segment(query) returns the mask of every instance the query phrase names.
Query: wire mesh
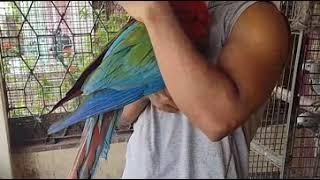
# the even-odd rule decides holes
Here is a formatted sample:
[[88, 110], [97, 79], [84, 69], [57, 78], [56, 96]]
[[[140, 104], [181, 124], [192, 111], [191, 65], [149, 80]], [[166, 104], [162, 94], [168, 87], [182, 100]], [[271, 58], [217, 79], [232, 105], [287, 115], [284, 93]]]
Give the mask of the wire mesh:
[[300, 72], [301, 76], [303, 80], [300, 80], [299, 91], [300, 93], [298, 97], [299, 101], [296, 108], [297, 109], [294, 120], [290, 129], [291, 132], [288, 141], [288, 147], [285, 175], [286, 178], [320, 178], [319, 165], [320, 156], [319, 141], [319, 129], [320, 115], [319, 111], [320, 89], [320, 35], [319, 27], [320, 7], [320, 1], [314, 1], [310, 3], [310, 7], [308, 25], [303, 55]]
[[[107, 43], [129, 18], [122, 9], [110, 2], [78, 1], [0, 1], [0, 43], [1, 71], [4, 83], [7, 100], [8, 115], [10, 122], [12, 142], [16, 144], [26, 144], [42, 142], [48, 142], [46, 131], [50, 121], [61, 118], [76, 108], [82, 99], [77, 99], [56, 110], [55, 114], [48, 116], [47, 114], [56, 102], [64, 96], [84, 69], [99, 53]], [[267, 107], [251, 146], [249, 159], [250, 163], [250, 178], [280, 178], [283, 164], [286, 170], [285, 177], [296, 178], [310, 178], [319, 177], [319, 132], [317, 123], [307, 127], [303, 126], [318, 119], [318, 104], [309, 103], [319, 101], [317, 91], [319, 87], [320, 71], [317, 70], [320, 55], [319, 28], [320, 6], [318, 2], [308, 4], [295, 1], [281, 1], [280, 8], [288, 18], [293, 29], [298, 29], [307, 27], [308, 31], [303, 65], [298, 78], [302, 85], [299, 89], [299, 109], [298, 114], [293, 114], [293, 119], [298, 121], [288, 127], [288, 115], [292, 106], [292, 101], [293, 92], [289, 92], [292, 86], [298, 51], [300, 35], [299, 31], [292, 31], [291, 39], [292, 43], [291, 55], [284, 69], [274, 92], [267, 103]], [[80, 137], [81, 133], [81, 125], [54, 138], [54, 142], [64, 138]], [[306, 22], [306, 15], [310, 15], [310, 21]]]
[[291, 29], [297, 29], [306, 28], [306, 23], [308, 16], [309, 1], [280, 1], [280, 9], [287, 17], [291, 27]]
[[[37, 138], [46, 138], [47, 120], [61, 118], [60, 115], [73, 111], [80, 104], [80, 99], [76, 99], [68, 103], [61, 108], [57, 109], [54, 115], [46, 116], [56, 102], [61, 99], [72, 86], [76, 79], [87, 66], [102, 50], [108, 42], [115, 34], [127, 21], [129, 17], [121, 8], [110, 1], [103, 2], [85, 1], [0, 1], [0, 41], [1, 63], [1, 71], [4, 83], [7, 100], [8, 116], [10, 119], [10, 126], [14, 128], [12, 135], [14, 140], [25, 141]], [[28, 127], [31, 133], [18, 133], [24, 130], [18, 128], [23, 126], [24, 128]], [[82, 131], [78, 131], [79, 136]]]
[[296, 29], [304, 29], [306, 10], [306, 3], [302, 3], [297, 1], [280, 1], [280, 9], [287, 18], [290, 24], [291, 30], [292, 30], [290, 38], [291, 44], [290, 55], [284, 68], [283, 69], [281, 77], [276, 85], [272, 94], [267, 102], [263, 118], [260, 121], [260, 125], [254, 138], [250, 145], [249, 166], [249, 177], [252, 179], [269, 179], [280, 178], [283, 171], [283, 167], [286, 155], [288, 135], [288, 122], [290, 122], [293, 102], [293, 93], [291, 91], [295, 85], [294, 81], [297, 74], [297, 70], [303, 34]]
[[262, 178], [271, 179], [280, 177], [281, 167], [284, 159], [284, 155], [286, 146], [286, 139], [288, 138], [286, 134], [287, 130], [287, 122], [289, 110], [291, 93], [290, 91], [292, 84], [292, 80], [294, 72], [295, 61], [296, 55], [299, 39], [300, 34], [293, 32], [291, 36], [292, 46], [291, 55], [282, 73], [281, 78], [278, 82], [273, 92], [266, 105], [266, 109], [264, 113], [264, 116], [260, 122], [260, 124], [256, 134], [250, 146], [250, 154], [249, 158], [250, 164], [249, 172], [251, 178]]

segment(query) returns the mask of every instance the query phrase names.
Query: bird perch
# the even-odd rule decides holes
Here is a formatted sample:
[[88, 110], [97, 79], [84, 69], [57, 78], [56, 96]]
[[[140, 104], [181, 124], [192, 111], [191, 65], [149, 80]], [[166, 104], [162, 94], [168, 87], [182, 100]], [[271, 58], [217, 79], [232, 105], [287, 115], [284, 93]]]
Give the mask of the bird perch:
[[[305, 110], [311, 113], [314, 113], [320, 115], [320, 108], [317, 108], [314, 104], [319, 102], [319, 100], [315, 100], [305, 96], [300, 96], [300, 100], [299, 104], [301, 109]], [[277, 98], [282, 100], [288, 103], [289, 103], [290, 99], [292, 99], [292, 93], [291, 91], [286, 89], [286, 88], [279, 87], [275, 87], [273, 91], [273, 92]]]

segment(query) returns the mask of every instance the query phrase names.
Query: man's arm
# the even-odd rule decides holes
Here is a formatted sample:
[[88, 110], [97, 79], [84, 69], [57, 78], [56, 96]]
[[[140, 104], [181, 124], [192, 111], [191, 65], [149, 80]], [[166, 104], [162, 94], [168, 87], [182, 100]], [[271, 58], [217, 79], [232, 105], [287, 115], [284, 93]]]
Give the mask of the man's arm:
[[174, 101], [182, 112], [188, 116], [192, 124], [202, 130], [211, 140], [215, 141], [219, 140], [227, 135], [245, 122], [251, 113], [259, 107], [266, 99], [272, 90], [276, 81], [279, 77], [288, 52], [288, 31], [285, 20], [273, 6], [262, 2], [257, 3], [244, 12], [235, 25], [231, 34], [220, 55], [219, 64], [216, 65], [208, 63], [203, 56], [198, 53], [180, 27], [168, 4], [163, 2], [145, 2], [145, 4], [133, 7], [126, 3], [121, 3], [129, 13], [145, 23], [153, 45], [159, 66], [167, 88]]

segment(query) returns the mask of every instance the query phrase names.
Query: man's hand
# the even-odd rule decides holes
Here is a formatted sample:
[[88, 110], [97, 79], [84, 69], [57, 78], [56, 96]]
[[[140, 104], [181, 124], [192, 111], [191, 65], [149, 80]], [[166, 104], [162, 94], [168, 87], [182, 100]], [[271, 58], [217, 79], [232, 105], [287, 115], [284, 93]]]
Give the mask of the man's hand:
[[160, 110], [167, 112], [175, 113], [179, 111], [178, 107], [176, 105], [173, 101], [166, 88], [163, 90], [157, 93], [151, 95], [147, 97], [142, 98], [139, 100], [126, 106], [125, 107], [121, 117], [120, 125], [119, 129], [127, 129], [135, 122], [146, 107], [150, 102], [157, 108]]
[[118, 4], [124, 8], [128, 13], [131, 16], [137, 20], [145, 23], [150, 17], [154, 16], [165, 15], [169, 14], [171, 11], [169, 4], [167, 1], [116, 1], [117, 3]]
[[152, 104], [160, 110], [162, 111], [174, 113], [179, 112], [179, 110], [177, 106], [172, 99], [172, 98], [169, 94], [167, 90], [168, 89], [165, 89], [157, 93], [150, 95], [149, 98]]

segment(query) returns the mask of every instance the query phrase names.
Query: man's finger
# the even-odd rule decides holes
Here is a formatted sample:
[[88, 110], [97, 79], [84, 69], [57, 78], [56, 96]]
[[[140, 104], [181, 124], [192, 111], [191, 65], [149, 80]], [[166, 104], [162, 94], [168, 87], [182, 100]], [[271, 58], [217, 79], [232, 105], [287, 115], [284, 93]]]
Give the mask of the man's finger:
[[177, 110], [179, 109], [175, 103], [171, 100], [170, 100], [166, 102], [167, 105]]
[[167, 104], [168, 105], [161, 106], [163, 107], [158, 107], [159, 110], [172, 113], [176, 113], [179, 112], [179, 109], [173, 107]]

